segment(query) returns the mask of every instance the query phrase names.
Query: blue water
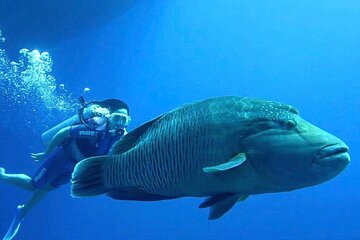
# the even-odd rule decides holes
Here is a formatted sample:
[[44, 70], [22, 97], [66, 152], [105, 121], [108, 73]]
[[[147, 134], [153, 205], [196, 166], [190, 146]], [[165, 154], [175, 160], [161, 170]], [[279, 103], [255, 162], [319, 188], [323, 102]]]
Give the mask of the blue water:
[[[1, 101], [0, 150], [1, 154], [0, 165], [6, 167], [8, 172], [22, 172], [32, 175], [39, 165], [31, 160], [30, 153], [42, 151], [40, 136], [41, 132], [75, 112], [71, 105], [86, 87], [91, 89], [86, 95], [89, 99], [120, 98], [129, 103], [132, 120], [130, 130], [145, 121], [182, 104], [209, 97], [229, 95], [260, 97], [288, 103], [298, 108], [305, 119], [343, 139], [349, 146], [352, 160], [347, 169], [333, 180], [317, 186], [285, 193], [252, 196], [244, 202], [238, 204], [220, 220], [207, 221], [207, 210], [198, 209], [201, 199], [191, 198], [149, 203], [144, 202], [116, 201], [106, 197], [72, 199], [69, 194], [70, 184], [66, 185], [50, 194], [25, 220], [16, 239], [28, 240], [39, 239], [61, 240], [68, 239], [157, 239], [330, 239], [360, 239], [360, 192], [359, 134], [360, 118], [359, 84], [360, 68], [360, 4], [357, 0], [299, 1], [255, 1], [187, 0], [155, 1], [140, 1], [124, 13], [102, 25], [44, 48], [38, 44], [24, 46], [31, 50], [37, 48], [41, 52], [48, 51], [53, 59], [52, 72], [47, 73], [55, 78], [57, 84], [64, 84], [69, 94], [65, 99], [70, 105], [65, 109], [49, 108], [39, 97], [38, 93], [27, 96], [28, 104], [12, 102], [3, 95]], [[0, 236], [5, 233], [17, 205], [27, 200], [31, 194], [1, 183], [1, 193]], [[11, 46], [12, 39], [7, 38], [7, 52], [18, 52], [17, 46]], [[60, 92], [56, 92], [57, 96], [65, 96]], [[13, 107], [7, 108], [9, 100]], [[15, 85], [11, 92], [17, 92]]]

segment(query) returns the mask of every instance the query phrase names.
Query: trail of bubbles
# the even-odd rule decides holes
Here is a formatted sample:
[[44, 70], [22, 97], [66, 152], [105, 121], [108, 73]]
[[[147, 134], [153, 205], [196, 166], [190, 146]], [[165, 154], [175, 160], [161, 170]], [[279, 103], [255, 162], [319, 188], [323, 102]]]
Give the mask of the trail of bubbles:
[[5, 37], [2, 36], [2, 33], [0, 29], [0, 43], [6, 42], [4, 41], [6, 40]]
[[[77, 107], [77, 101], [66, 89], [64, 84], [57, 84], [56, 79], [51, 75], [53, 63], [51, 56], [48, 52], [40, 52], [36, 50], [31, 51], [27, 49], [21, 49], [19, 52], [19, 57], [17, 61], [11, 61], [8, 57], [5, 50], [0, 48], [0, 115], [8, 117], [7, 121], [11, 122], [15, 122], [29, 126], [39, 128], [47, 127], [47, 124], [52, 124], [54, 119], [66, 115], [74, 113]], [[6, 41], [0, 32], [0, 43]]]

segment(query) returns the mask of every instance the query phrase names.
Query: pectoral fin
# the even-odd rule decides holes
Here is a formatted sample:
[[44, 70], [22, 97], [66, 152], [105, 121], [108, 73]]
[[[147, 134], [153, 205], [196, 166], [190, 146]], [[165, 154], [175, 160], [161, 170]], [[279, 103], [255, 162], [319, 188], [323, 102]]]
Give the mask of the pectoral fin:
[[203, 171], [206, 173], [218, 173], [232, 169], [237, 167], [244, 163], [246, 161], [246, 157], [245, 153], [239, 153], [229, 161], [225, 163], [219, 165], [208, 167], [203, 168]]

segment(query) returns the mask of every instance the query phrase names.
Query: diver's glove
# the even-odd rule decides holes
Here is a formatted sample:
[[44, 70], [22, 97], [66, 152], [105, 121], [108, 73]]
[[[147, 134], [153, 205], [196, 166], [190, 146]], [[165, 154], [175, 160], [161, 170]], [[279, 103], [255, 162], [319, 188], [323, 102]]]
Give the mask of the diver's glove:
[[14, 216], [10, 226], [6, 234], [3, 239], [4, 240], [12, 240], [16, 235], [20, 227], [21, 223], [23, 220], [22, 211], [24, 207], [24, 205], [21, 205], [17, 206], [16, 212]]

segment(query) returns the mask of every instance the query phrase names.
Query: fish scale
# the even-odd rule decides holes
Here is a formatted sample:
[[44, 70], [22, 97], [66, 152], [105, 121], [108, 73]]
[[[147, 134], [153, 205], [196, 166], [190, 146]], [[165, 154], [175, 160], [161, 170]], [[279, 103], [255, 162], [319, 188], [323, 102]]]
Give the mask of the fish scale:
[[[178, 188], [179, 184], [184, 187], [196, 179], [197, 175], [203, 175], [201, 168], [207, 164], [212, 164], [217, 161], [211, 159], [211, 156], [203, 162], [198, 150], [197, 152], [193, 149], [207, 149], [212, 148], [212, 142], [194, 142], [194, 136], [200, 136], [207, 135], [210, 130], [206, 128], [195, 126], [201, 124], [206, 120], [202, 119], [196, 121], [191, 116], [181, 117], [181, 114], [169, 117], [173, 120], [165, 119], [157, 126], [154, 126], [154, 131], [151, 131], [151, 137], [145, 134], [138, 144], [135, 148], [119, 156], [112, 158], [113, 163], [107, 167], [109, 170], [107, 179], [112, 179], [105, 184], [110, 187], [120, 186], [127, 187], [140, 187], [151, 193], [159, 193], [174, 194], [184, 191]], [[124, 170], [114, 173], [113, 168], [113, 164], [121, 164]], [[174, 151], [172, 151], [172, 146], [180, 146]], [[150, 152], [155, 154], [152, 156], [149, 155]]]

